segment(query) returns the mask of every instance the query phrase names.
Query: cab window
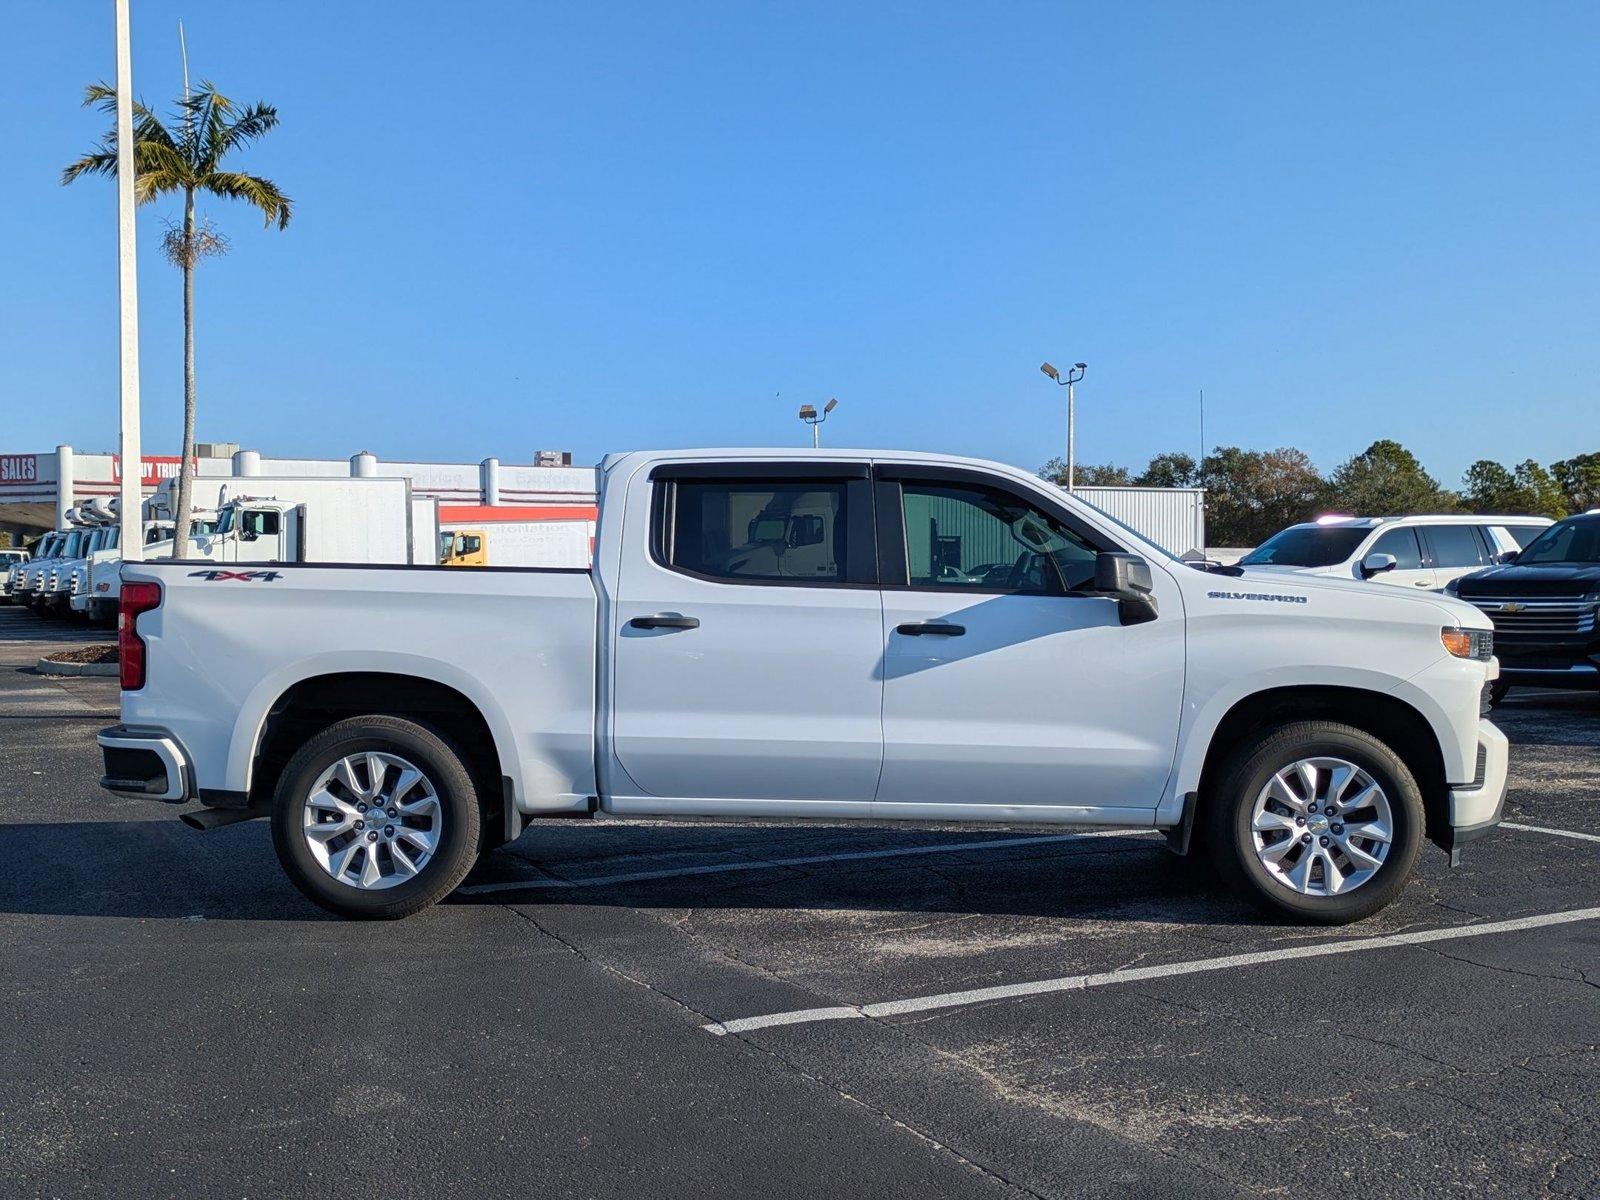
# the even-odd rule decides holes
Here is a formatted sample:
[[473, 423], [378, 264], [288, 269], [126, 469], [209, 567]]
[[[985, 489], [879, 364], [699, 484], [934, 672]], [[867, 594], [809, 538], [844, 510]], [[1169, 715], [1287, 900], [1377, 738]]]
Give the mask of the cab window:
[[1097, 550], [1054, 517], [1009, 493], [977, 484], [907, 481], [901, 485], [908, 584], [915, 588], [1064, 595], [1093, 584]]
[[690, 575], [732, 583], [840, 584], [846, 582], [849, 489], [845, 480], [785, 480], [781, 482], [727, 479], [681, 479], [657, 483], [657, 524], [654, 555], [664, 566]]

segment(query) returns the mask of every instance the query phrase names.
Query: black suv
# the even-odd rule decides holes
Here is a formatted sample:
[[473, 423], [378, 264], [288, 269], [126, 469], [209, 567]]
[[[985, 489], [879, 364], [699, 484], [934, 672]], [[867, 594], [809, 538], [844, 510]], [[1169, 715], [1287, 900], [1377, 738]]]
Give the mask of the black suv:
[[1497, 701], [1510, 686], [1527, 686], [1600, 689], [1600, 633], [1597, 629], [1597, 614], [1600, 610], [1600, 514], [1600, 510], [1566, 519], [1544, 530], [1540, 536], [1500, 565], [1460, 578], [1444, 590], [1477, 606], [1492, 619], [1495, 630], [1495, 652], [1502, 668], [1492, 696]]

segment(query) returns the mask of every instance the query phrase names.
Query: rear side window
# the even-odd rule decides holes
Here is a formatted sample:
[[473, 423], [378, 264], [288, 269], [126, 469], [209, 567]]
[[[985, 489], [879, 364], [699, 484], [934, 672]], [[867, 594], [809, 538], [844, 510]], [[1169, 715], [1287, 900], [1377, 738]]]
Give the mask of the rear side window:
[[1487, 555], [1476, 527], [1468, 525], [1434, 525], [1421, 527], [1434, 564], [1438, 567], [1447, 568], [1483, 565], [1487, 560]]
[[1422, 558], [1415, 530], [1409, 526], [1390, 530], [1378, 538], [1369, 553], [1388, 553], [1396, 559], [1396, 570], [1417, 570], [1423, 568]]
[[1509, 534], [1519, 548], [1525, 548], [1545, 530], [1548, 526], [1538, 526], [1520, 525], [1518, 526], [1504, 526], [1505, 531]]
[[784, 481], [684, 480], [657, 483], [656, 557], [666, 567], [699, 577], [733, 583], [842, 584], [847, 581], [848, 484], [845, 480]]

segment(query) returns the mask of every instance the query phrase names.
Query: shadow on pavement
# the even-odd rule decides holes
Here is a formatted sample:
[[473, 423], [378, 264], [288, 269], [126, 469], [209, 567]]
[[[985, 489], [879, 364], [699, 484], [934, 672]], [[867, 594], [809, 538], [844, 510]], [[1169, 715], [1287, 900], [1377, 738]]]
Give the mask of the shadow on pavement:
[[[841, 861], [798, 867], [779, 866], [574, 888], [544, 887], [452, 896], [450, 905], [538, 904], [633, 908], [811, 909], [1071, 917], [1183, 924], [1270, 924], [1216, 887], [1207, 873], [1168, 854], [1155, 843], [1110, 839]], [[162, 919], [309, 921], [330, 919], [298, 895], [281, 872], [263, 821], [200, 834], [170, 821], [7, 823], [0, 830], [13, 869], [0, 880], [0, 913]], [[870, 837], [819, 840], [819, 831], [802, 828], [684, 830], [610, 827], [585, 840], [566, 827], [551, 830], [535, 826], [514, 848], [486, 856], [467, 882], [488, 884], [542, 872], [592, 876], [904, 847], [971, 843], [974, 832], [863, 830]]]

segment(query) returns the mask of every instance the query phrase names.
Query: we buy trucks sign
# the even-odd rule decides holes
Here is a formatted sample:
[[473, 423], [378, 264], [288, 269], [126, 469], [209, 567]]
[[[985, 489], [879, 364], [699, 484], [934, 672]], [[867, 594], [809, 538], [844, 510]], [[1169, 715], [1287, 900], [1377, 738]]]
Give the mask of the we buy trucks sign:
[[[142, 456], [141, 461], [141, 483], [146, 486], [157, 486], [165, 480], [178, 478], [182, 456]], [[120, 456], [113, 456], [112, 461], [113, 482], [121, 482]], [[196, 458], [195, 462], [196, 468], [198, 463]]]

